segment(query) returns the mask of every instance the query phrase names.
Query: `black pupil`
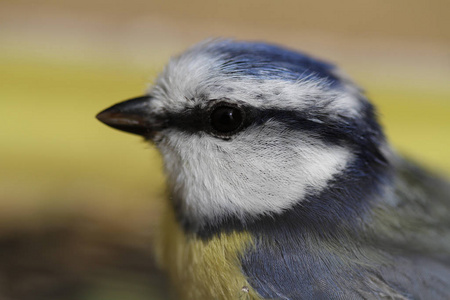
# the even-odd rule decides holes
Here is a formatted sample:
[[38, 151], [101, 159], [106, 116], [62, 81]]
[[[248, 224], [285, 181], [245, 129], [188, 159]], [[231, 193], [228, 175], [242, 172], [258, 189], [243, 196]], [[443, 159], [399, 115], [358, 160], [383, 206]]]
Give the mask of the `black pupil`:
[[241, 111], [237, 108], [233, 107], [229, 107], [223, 106], [224, 107], [219, 107], [214, 110], [211, 115], [211, 126], [217, 131], [221, 133], [231, 133], [239, 128], [243, 121], [243, 117]]

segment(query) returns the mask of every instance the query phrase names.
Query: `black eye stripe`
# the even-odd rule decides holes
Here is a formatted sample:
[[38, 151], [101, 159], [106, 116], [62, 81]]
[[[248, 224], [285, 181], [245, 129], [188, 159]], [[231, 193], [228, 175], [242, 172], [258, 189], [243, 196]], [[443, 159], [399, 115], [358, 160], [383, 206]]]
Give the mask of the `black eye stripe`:
[[[236, 106], [221, 103], [209, 109], [202, 109], [198, 107], [190, 109], [180, 113], [171, 113], [167, 114], [168, 122], [168, 127], [172, 127], [182, 131], [194, 133], [203, 132], [209, 133], [219, 137], [227, 138], [241, 130], [251, 125], [262, 126], [269, 120], [281, 123], [292, 130], [299, 130], [316, 133], [321, 136], [323, 135], [342, 136], [341, 130], [336, 130], [336, 124], [332, 124], [329, 120], [323, 120], [322, 124], [310, 121], [303, 113], [290, 110], [266, 109], [262, 109], [251, 107], [240, 106], [239, 108], [242, 115], [242, 124], [233, 128], [224, 129], [214, 128], [211, 125], [212, 120], [211, 115], [217, 108], [235, 108]], [[225, 113], [225, 116], [218, 116], [226, 118], [226, 110], [221, 112], [215, 111], [219, 114]]]
[[[196, 107], [185, 111], [181, 113], [174, 113], [167, 116], [169, 119], [168, 126], [176, 128], [181, 131], [188, 132], [193, 134], [204, 133], [210, 134], [218, 138], [227, 140], [239, 132], [250, 126], [265, 126], [266, 121], [274, 121], [291, 130], [307, 132], [313, 135], [327, 144], [340, 145], [345, 144], [353, 146], [359, 146], [372, 148], [370, 140], [371, 133], [380, 131], [379, 125], [374, 121], [369, 121], [375, 119], [373, 107], [368, 103], [361, 112], [361, 115], [365, 115], [365, 118], [351, 119], [332, 119], [325, 115], [318, 115], [310, 111], [298, 111], [269, 108], [259, 108], [243, 105], [239, 105], [225, 101], [222, 101], [208, 108], [204, 108]], [[238, 107], [245, 115], [241, 127], [230, 134], [221, 134], [219, 131], [212, 129], [210, 115], [213, 109], [220, 106], [231, 107]], [[370, 120], [361, 122], [361, 120]]]

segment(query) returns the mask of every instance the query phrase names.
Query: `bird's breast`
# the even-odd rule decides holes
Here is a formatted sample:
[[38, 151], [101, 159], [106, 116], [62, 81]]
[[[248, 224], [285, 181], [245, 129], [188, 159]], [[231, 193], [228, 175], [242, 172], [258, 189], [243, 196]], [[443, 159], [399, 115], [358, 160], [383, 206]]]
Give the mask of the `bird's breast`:
[[184, 232], [172, 213], [168, 212], [162, 223], [161, 229], [157, 244], [157, 258], [162, 267], [168, 274], [177, 291], [179, 299], [261, 299], [250, 286], [241, 270], [240, 258], [253, 243], [251, 234], [244, 232], [223, 233], [207, 239], [203, 239]]

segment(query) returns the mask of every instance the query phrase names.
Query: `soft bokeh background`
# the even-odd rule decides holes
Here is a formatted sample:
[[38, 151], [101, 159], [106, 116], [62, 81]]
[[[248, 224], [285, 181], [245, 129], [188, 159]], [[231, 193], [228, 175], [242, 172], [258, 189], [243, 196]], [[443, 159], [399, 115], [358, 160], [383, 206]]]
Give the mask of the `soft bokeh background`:
[[151, 242], [164, 194], [164, 184], [160, 159], [155, 150], [135, 136], [114, 131], [95, 120], [95, 113], [117, 102], [142, 94], [170, 57], [196, 42], [209, 37], [226, 37], [270, 41], [305, 51], [338, 64], [367, 90], [369, 97], [377, 104], [389, 138], [398, 150], [443, 174], [450, 175], [450, 17], [450, 2], [445, 0], [360, 1], [356, 0], [330, 1], [199, 1], [129, 0], [125, 1], [87, 0], [68, 1], [48, 0], [34, 1], [0, 0], [0, 299], [163, 299], [167, 289], [162, 278], [155, 270], [151, 255]]

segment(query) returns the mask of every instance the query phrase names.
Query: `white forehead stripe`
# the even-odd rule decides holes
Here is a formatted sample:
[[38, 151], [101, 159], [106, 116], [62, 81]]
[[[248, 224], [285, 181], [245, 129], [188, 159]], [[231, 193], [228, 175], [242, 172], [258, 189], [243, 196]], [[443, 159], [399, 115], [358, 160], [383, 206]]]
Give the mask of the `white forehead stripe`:
[[[190, 106], [201, 104], [205, 101], [205, 96], [209, 99], [227, 99], [244, 102], [257, 107], [301, 110], [316, 107], [324, 113], [328, 113], [331, 118], [336, 115], [345, 115], [351, 117], [357, 116], [361, 107], [361, 91], [346, 76], [342, 75], [343, 85], [339, 88], [330, 88], [325, 80], [309, 77], [294, 81], [278, 79], [257, 79], [253, 77], [239, 76], [233, 76], [221, 73], [222, 60], [220, 56], [213, 56], [209, 53], [188, 51], [181, 56], [171, 60], [157, 80], [156, 85], [148, 91], [157, 100], [152, 103], [155, 109], [164, 109], [179, 112]], [[337, 70], [335, 74], [341, 74]]]
[[183, 200], [181, 206], [184, 214], [201, 224], [205, 222], [215, 222], [228, 215], [240, 217], [244, 221], [249, 216], [253, 217], [268, 214], [279, 213], [292, 207], [303, 200], [310, 193], [319, 192], [326, 187], [327, 183], [336, 174], [343, 170], [351, 157], [350, 151], [340, 146], [330, 146], [300, 131], [280, 132], [280, 124], [273, 123], [261, 128], [253, 128], [230, 142], [224, 141], [208, 136], [188, 135], [174, 131], [166, 134], [167, 138], [159, 145], [164, 158], [169, 181], [175, 197]]

